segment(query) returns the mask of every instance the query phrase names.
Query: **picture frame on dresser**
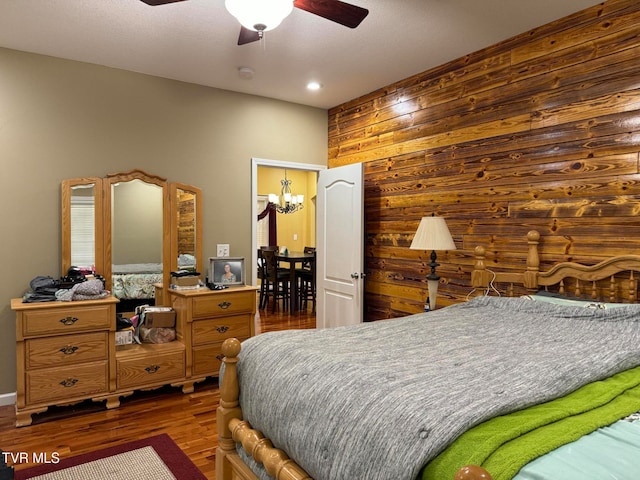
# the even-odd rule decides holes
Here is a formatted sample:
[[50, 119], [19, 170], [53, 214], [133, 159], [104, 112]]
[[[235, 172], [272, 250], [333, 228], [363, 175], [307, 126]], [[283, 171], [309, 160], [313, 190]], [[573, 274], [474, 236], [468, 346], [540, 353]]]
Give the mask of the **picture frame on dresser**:
[[209, 257], [209, 282], [216, 285], [227, 286], [241, 286], [245, 285], [245, 257]]

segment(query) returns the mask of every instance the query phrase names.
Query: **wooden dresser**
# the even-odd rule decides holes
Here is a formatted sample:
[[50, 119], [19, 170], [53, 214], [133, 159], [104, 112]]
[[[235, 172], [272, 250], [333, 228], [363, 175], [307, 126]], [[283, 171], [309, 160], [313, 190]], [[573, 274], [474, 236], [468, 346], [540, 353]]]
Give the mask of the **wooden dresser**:
[[16, 313], [17, 392], [16, 409], [16, 426], [31, 425], [31, 414], [46, 411], [50, 405], [75, 403], [88, 398], [104, 399], [116, 389], [115, 374], [115, 358], [112, 354], [115, 347], [115, 306], [117, 299], [111, 297], [101, 300], [65, 302], [22, 303], [22, 299], [12, 299], [11, 307]]
[[114, 408], [120, 405], [120, 397], [128, 395], [139, 389], [150, 389], [169, 384], [181, 388], [185, 394], [193, 392], [195, 383], [209, 377], [218, 375], [222, 358], [221, 345], [226, 338], [235, 337], [243, 340], [255, 334], [256, 287], [245, 286], [216, 291], [206, 289], [159, 292], [168, 294], [171, 304], [176, 311], [176, 340], [165, 344], [149, 344], [115, 345], [116, 313], [115, 305], [119, 301], [113, 297], [102, 300], [62, 302], [22, 303], [22, 299], [12, 299], [11, 308], [16, 312], [17, 374], [16, 426], [31, 425], [33, 414], [46, 411], [49, 406], [74, 404], [84, 400], [105, 401], [107, 408]]
[[184, 325], [184, 342], [187, 347], [186, 354], [186, 381], [191, 385], [208, 377], [218, 375], [222, 358], [221, 348], [224, 340], [233, 337], [243, 340], [255, 335], [256, 287], [243, 286], [219, 290], [211, 290], [204, 288], [193, 290], [169, 290], [170, 302], [177, 314], [177, 323]]

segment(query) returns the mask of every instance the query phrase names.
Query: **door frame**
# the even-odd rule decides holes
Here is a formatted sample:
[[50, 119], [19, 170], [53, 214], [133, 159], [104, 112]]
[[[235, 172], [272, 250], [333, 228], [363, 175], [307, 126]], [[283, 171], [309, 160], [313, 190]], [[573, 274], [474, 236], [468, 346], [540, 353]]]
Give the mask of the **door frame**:
[[257, 285], [257, 270], [254, 265], [257, 265], [257, 245], [256, 241], [257, 223], [257, 218], [258, 212], [256, 207], [258, 194], [257, 190], [258, 176], [258, 166], [278, 168], [282, 168], [290, 170], [298, 170], [316, 172], [328, 169], [326, 165], [300, 163], [252, 157], [251, 160], [251, 243], [252, 246], [250, 267], [251, 275], [251, 285]]

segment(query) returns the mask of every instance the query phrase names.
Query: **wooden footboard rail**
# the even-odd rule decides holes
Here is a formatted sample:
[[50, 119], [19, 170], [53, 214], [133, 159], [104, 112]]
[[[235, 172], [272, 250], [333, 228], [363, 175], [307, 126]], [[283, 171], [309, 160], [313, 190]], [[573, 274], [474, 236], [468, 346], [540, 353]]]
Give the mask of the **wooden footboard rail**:
[[[237, 339], [231, 338], [224, 341], [222, 348], [224, 368], [224, 373], [220, 390], [220, 404], [217, 411], [218, 448], [216, 452], [216, 480], [257, 480], [256, 476], [242, 460], [236, 450], [236, 442], [241, 443], [244, 449], [248, 453], [259, 463], [263, 465], [268, 473], [277, 480], [312, 480], [310, 476], [283, 451], [274, 447], [271, 441], [260, 432], [251, 428], [248, 422], [242, 420], [242, 413], [239, 404], [239, 385], [237, 371], [238, 356], [241, 349], [241, 344]], [[471, 465], [460, 469], [453, 480], [493, 480], [487, 471], [480, 467]]]

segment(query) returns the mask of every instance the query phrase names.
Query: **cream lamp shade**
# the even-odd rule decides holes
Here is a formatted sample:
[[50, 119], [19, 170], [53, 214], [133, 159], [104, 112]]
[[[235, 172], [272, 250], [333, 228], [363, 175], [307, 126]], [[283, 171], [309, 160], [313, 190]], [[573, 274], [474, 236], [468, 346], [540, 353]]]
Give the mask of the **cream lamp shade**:
[[443, 217], [431, 216], [422, 218], [411, 244], [410, 249], [423, 250], [455, 250], [456, 247], [449, 230]]
[[430, 309], [435, 309], [436, 305], [438, 285], [440, 277], [436, 274], [437, 260], [436, 250], [455, 250], [456, 247], [444, 218], [433, 215], [421, 219], [420, 223], [410, 246], [410, 249], [419, 250], [432, 250], [429, 265], [431, 271], [427, 277], [429, 296], [428, 300]]

